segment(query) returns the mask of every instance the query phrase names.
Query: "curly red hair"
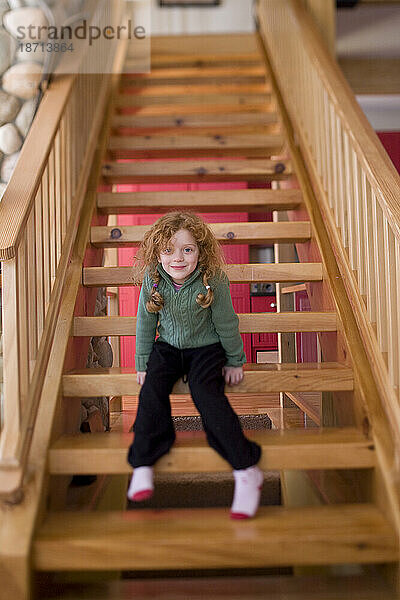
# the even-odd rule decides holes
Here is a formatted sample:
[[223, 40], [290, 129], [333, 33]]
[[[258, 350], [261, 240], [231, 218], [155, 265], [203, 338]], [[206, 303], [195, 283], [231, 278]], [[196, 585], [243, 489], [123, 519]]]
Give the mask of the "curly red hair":
[[[206, 287], [210, 279], [215, 276], [221, 274], [225, 262], [221, 247], [208, 225], [199, 216], [192, 212], [175, 211], [166, 214], [156, 221], [145, 234], [136, 256], [134, 267], [134, 283], [140, 283], [146, 270], [156, 285], [160, 282], [160, 276], [157, 270], [161, 253], [167, 246], [170, 240], [176, 232], [182, 229], [188, 230], [195, 240], [199, 250], [198, 266], [202, 272], [203, 282]], [[146, 306], [150, 312], [158, 312], [164, 306], [164, 300], [156, 288], [154, 287]], [[210, 287], [205, 294], [199, 294], [196, 300], [202, 307], [207, 308], [212, 302], [214, 296]]]

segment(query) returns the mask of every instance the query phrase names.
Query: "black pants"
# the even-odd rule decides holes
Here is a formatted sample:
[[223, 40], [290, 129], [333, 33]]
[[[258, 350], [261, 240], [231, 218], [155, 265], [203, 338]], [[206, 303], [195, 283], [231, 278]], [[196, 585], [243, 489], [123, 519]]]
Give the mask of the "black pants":
[[237, 416], [224, 393], [225, 384], [222, 369], [226, 361], [225, 353], [220, 343], [197, 348], [180, 350], [164, 342], [156, 341], [148, 361], [146, 378], [140, 393], [138, 410], [134, 428], [134, 440], [129, 450], [128, 461], [134, 467], [153, 465], [160, 457], [169, 451], [175, 440], [175, 432], [171, 415], [170, 396], [174, 383], [186, 373], [190, 391], [196, 407], [200, 413], [208, 442], [234, 469], [244, 469], [256, 464], [260, 460], [261, 450], [259, 445], [247, 439], [243, 433]]

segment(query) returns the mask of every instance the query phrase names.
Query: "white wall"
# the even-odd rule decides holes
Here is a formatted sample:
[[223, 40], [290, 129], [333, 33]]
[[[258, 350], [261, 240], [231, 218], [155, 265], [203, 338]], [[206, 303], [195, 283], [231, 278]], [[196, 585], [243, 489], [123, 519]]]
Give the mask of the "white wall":
[[[400, 5], [372, 6], [363, 5], [353, 9], [342, 9], [337, 12], [337, 37], [336, 48], [338, 57], [357, 58], [400, 58]], [[356, 98], [374, 129], [382, 131], [400, 130], [400, 95], [381, 95], [371, 96], [363, 95]]]
[[185, 34], [201, 34], [231, 32], [250, 32], [254, 30], [254, 25], [252, 15], [252, 0], [221, 0], [221, 5], [216, 7], [188, 8], [176, 8], [168, 7], [160, 8], [157, 0], [151, 0], [151, 25], [152, 35]]
[[339, 57], [367, 58], [380, 57], [393, 58], [400, 57], [400, 5], [372, 6], [362, 5], [353, 9], [343, 9], [337, 11], [337, 19], [336, 50]]

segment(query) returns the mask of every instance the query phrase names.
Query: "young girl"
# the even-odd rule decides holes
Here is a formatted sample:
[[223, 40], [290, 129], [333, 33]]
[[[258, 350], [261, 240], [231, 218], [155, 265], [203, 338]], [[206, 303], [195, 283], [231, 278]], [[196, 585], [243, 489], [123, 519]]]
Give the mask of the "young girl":
[[238, 318], [233, 309], [228, 278], [222, 270], [223, 258], [220, 246], [208, 226], [193, 212], [171, 212], [160, 218], [146, 233], [137, 256], [138, 266], [135, 275], [144, 274], [137, 315], [135, 362], [138, 382], [142, 385], [134, 431], [134, 440], [129, 450], [128, 459], [134, 470], [128, 491], [128, 499], [141, 502], [153, 494], [153, 465], [163, 455], [169, 451], [175, 439], [169, 396], [176, 381], [182, 376], [188, 383], [193, 400], [201, 416], [208, 443], [234, 468], [235, 490], [231, 513], [231, 518], [242, 519], [254, 516], [258, 507], [263, 478], [262, 472], [256, 465], [260, 458], [261, 447], [244, 436], [237, 416], [224, 393], [224, 384], [236, 385], [243, 379], [243, 364], [246, 360], [238, 327]]

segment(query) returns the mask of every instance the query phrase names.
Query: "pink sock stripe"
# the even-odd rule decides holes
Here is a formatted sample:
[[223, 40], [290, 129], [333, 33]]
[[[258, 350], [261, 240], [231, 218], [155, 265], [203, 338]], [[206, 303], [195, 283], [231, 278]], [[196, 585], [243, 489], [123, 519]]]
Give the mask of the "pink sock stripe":
[[231, 516], [232, 519], [241, 520], [250, 518], [250, 515], [243, 513], [235, 512], [231, 512], [230, 516]]
[[131, 500], [136, 502], [143, 501], [150, 498], [153, 494], [153, 490], [149, 489], [145, 490], [143, 490], [136, 493], [130, 498]]

